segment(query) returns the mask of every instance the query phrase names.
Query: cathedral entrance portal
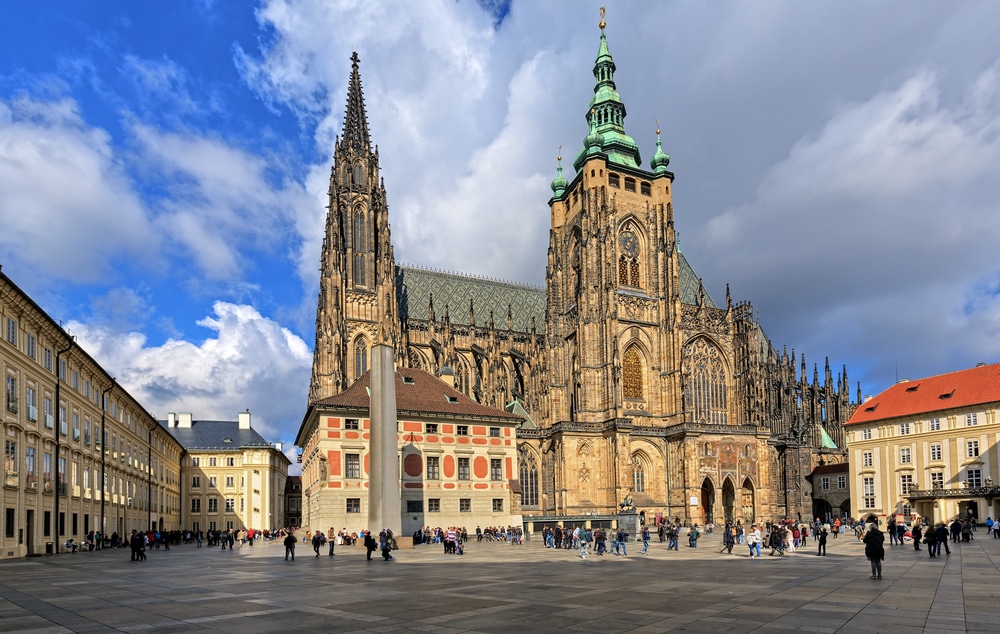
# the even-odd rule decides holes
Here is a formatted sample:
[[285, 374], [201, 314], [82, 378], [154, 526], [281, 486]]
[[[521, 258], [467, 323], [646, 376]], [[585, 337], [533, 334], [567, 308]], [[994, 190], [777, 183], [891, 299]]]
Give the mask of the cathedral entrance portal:
[[722, 501], [725, 519], [726, 523], [733, 523], [735, 519], [734, 510], [736, 496], [735, 492], [735, 488], [731, 479], [727, 477], [723, 483], [722, 492]]
[[703, 522], [706, 524], [713, 522], [714, 490], [714, 485], [710, 479], [706, 478], [703, 482], [701, 490], [701, 495]]
[[752, 483], [748, 477], [743, 483], [742, 492], [742, 517], [744, 525], [749, 525], [755, 523], [754, 500], [754, 491]]

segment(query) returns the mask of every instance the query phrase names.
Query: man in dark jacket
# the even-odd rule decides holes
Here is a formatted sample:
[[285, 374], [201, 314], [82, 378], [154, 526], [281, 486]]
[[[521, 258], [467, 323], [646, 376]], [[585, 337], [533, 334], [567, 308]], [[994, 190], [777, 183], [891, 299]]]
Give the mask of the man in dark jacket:
[[294, 556], [297, 539], [292, 531], [289, 531], [286, 536], [283, 542], [285, 549], [285, 561], [289, 560], [289, 555], [294, 562]]
[[[937, 543], [936, 544], [936, 552], [935, 554], [939, 556], [943, 544], [947, 555], [950, 555], [950, 548], [948, 543], [949, 535], [949, 531], [947, 527], [944, 523], [939, 523], [937, 527], [933, 529], [936, 534]], [[927, 531], [931, 531], [930, 527]]]
[[366, 531], [364, 539], [364, 545], [367, 551], [367, 560], [370, 561], [372, 560], [372, 553], [377, 549], [377, 544], [375, 540], [370, 531]]

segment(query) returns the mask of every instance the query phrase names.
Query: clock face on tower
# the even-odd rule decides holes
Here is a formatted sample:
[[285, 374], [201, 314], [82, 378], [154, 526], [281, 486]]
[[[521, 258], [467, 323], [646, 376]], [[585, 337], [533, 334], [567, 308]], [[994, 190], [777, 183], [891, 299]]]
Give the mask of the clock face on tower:
[[619, 240], [619, 244], [625, 254], [631, 257], [635, 257], [638, 251], [638, 242], [635, 234], [631, 231], [626, 231], [621, 233]]

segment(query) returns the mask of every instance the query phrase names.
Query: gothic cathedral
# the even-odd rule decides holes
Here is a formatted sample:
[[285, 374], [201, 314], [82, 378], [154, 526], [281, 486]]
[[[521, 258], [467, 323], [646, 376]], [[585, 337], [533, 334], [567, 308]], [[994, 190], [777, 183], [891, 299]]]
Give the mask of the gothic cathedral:
[[551, 225], [545, 288], [395, 264], [390, 235], [386, 191], [369, 135], [357, 54], [353, 55], [343, 131], [336, 143], [323, 248], [310, 402], [339, 393], [368, 370], [368, 354], [374, 341], [392, 341], [399, 365], [434, 372], [479, 402], [519, 414], [525, 420], [517, 434], [522, 513], [542, 519], [614, 516], [621, 501], [629, 497], [646, 519], [680, 517], [688, 522], [757, 521], [787, 517], [806, 519], [831, 511], [810, 481], [815, 467], [847, 462], [842, 425], [854, 411], [845, 367], [835, 381], [827, 361], [822, 383], [816, 365], [809, 380], [805, 359], [775, 351], [747, 302], [714, 303], [676, 243], [672, 195], [674, 177], [658, 136], [648, 170], [643, 166], [638, 145], [624, 130], [626, 110], [614, 83], [615, 68], [601, 19], [599, 50], [593, 69], [596, 89], [585, 115], [589, 130], [573, 163], [575, 177], [567, 181], [559, 163], [550, 201]]

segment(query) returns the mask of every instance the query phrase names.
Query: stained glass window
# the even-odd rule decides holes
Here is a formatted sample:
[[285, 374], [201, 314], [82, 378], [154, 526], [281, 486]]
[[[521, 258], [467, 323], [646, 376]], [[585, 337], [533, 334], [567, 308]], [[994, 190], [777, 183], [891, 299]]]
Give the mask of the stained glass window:
[[363, 338], [357, 340], [355, 351], [355, 379], [359, 377], [366, 372], [368, 368], [367, 363], [367, 348], [365, 340]]
[[727, 375], [722, 355], [718, 348], [704, 338], [699, 338], [685, 345], [684, 353], [686, 410], [692, 413], [694, 422], [716, 424], [727, 424]]
[[539, 502], [538, 491], [538, 466], [534, 456], [526, 447], [522, 446], [519, 451], [520, 455], [519, 460], [520, 482], [522, 491], [522, 506], [527, 507], [533, 507], [538, 506]]
[[633, 456], [632, 463], [633, 461], [633, 481], [632, 488], [633, 492], [645, 492], [645, 476], [643, 463], [638, 456]]
[[365, 220], [363, 211], [359, 209], [355, 212], [354, 219], [354, 238], [353, 242], [354, 252], [354, 280], [356, 285], [362, 286], [366, 285], [366, 277], [365, 252], [367, 248], [366, 243]]
[[632, 346], [625, 351], [622, 364], [623, 388], [624, 398], [639, 399], [643, 398], [643, 361], [642, 356], [636, 347]]

